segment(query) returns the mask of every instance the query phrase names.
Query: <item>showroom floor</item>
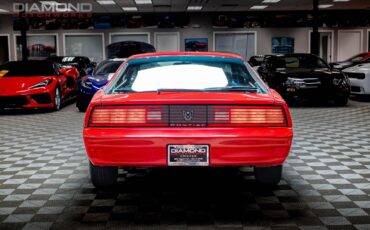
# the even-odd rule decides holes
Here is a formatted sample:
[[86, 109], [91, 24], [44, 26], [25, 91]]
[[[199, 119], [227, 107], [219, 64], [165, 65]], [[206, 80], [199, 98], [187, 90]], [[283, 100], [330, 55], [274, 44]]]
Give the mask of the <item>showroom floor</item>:
[[169, 229], [183, 229], [187, 228], [210, 229], [308, 229], [370, 229], [370, 102], [352, 102], [346, 107], [303, 107], [291, 109], [294, 121], [295, 137], [292, 152], [286, 164], [282, 182], [272, 193], [257, 186], [249, 169], [179, 169], [138, 169], [129, 173], [122, 171], [119, 186], [110, 193], [97, 191], [89, 181], [88, 164], [81, 137], [82, 123], [84, 114], [78, 112], [74, 105], [67, 106], [57, 113], [20, 113], [0, 115], [0, 229], [60, 229], [93, 228], [156, 229], [162, 227]]

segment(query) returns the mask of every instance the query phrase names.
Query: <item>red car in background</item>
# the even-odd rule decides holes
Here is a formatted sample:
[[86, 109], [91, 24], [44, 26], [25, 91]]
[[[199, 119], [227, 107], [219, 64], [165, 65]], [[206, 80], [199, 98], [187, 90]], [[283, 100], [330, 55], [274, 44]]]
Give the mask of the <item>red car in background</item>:
[[0, 65], [0, 109], [17, 107], [18, 108], [51, 108], [55, 110], [59, 110], [63, 101], [76, 94], [77, 90], [77, 80], [79, 76], [78, 70], [75, 68], [61, 68], [59, 64], [47, 61], [41, 61], [31, 60], [29, 61], [18, 61], [8, 62]]
[[254, 70], [238, 56], [233, 54], [192, 52], [186, 53], [175, 53], [157, 53], [136, 55], [129, 58], [120, 68], [107, 86], [95, 94], [87, 110], [83, 132], [84, 142], [90, 162], [90, 171], [92, 182], [98, 188], [111, 187], [117, 180], [119, 166], [127, 167], [144, 166], [148, 167], [237, 166], [253, 166], [256, 180], [263, 184], [274, 185], [281, 180], [282, 166], [291, 148], [293, 134], [291, 117], [287, 105], [279, 94], [265, 85]]

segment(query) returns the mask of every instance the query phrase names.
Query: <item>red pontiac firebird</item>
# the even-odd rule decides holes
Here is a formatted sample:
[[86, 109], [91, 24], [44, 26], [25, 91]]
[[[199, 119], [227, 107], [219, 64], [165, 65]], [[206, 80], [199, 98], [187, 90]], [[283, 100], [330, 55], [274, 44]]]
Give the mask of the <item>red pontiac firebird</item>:
[[77, 81], [79, 77], [79, 74], [76, 68], [61, 68], [58, 64], [44, 60], [42, 61], [31, 60], [29, 61], [18, 61], [8, 62], [0, 65], [0, 109], [17, 107], [18, 108], [50, 108], [56, 110], [60, 109], [62, 101], [76, 94], [77, 90]]
[[204, 166], [253, 166], [256, 179], [262, 184], [275, 185], [281, 180], [282, 166], [290, 151], [293, 134], [291, 117], [287, 105], [279, 94], [265, 85], [254, 70], [237, 55], [206, 52], [154, 53], [133, 56], [123, 63], [107, 86], [94, 95], [86, 114], [83, 135], [85, 145], [90, 162], [90, 171], [92, 182], [98, 188], [111, 187], [117, 180], [119, 166], [126, 167], [145, 166], [149, 167]]

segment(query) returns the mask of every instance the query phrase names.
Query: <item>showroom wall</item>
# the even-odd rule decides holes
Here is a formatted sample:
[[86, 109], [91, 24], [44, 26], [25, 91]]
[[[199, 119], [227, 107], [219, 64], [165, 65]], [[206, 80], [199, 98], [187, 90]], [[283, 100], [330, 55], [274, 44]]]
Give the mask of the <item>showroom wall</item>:
[[[87, 34], [100, 33], [104, 34], [104, 44], [105, 46], [109, 44], [110, 33], [125, 32], [145, 32], [150, 33], [150, 42], [154, 44], [154, 33], [161, 32], [179, 32], [180, 36], [180, 50], [185, 50], [184, 39], [187, 38], [208, 38], [208, 47], [211, 52], [214, 48], [214, 32], [231, 32], [233, 31], [244, 32], [248, 31], [256, 33], [257, 54], [267, 54], [271, 53], [271, 42], [273, 37], [293, 37], [295, 40], [295, 52], [300, 52], [304, 53], [309, 52], [309, 34], [310, 28], [251, 28], [237, 29], [213, 28], [211, 19], [205, 15], [191, 15], [191, 26], [188, 28], [172, 29], [158, 29], [150, 28], [128, 29], [91, 30], [82, 30], [34, 31], [29, 31], [28, 34], [57, 34], [57, 52], [59, 55], [63, 55], [64, 47], [64, 40], [63, 33], [74, 34], [82, 33]], [[11, 60], [14, 60], [16, 56], [15, 51], [15, 43], [14, 34], [19, 34], [19, 31], [13, 31], [12, 26], [12, 17], [9, 15], [0, 15], [0, 34], [10, 34], [10, 56]], [[333, 32], [334, 36], [333, 43], [333, 48], [332, 61], [337, 61], [338, 49], [343, 49], [345, 43], [341, 42], [339, 48], [338, 43], [338, 34], [343, 29], [335, 28], [331, 29], [327, 28], [323, 28], [323, 30], [329, 30]], [[368, 48], [368, 28], [344, 28], [344, 30], [357, 30], [361, 31], [361, 50], [365, 52]]]

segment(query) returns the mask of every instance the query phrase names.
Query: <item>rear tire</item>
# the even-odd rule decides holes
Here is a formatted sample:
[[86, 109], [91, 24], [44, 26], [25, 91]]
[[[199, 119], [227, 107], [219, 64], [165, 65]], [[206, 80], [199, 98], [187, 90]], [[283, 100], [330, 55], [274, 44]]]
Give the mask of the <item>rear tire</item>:
[[334, 101], [334, 105], [339, 106], [343, 106], [347, 105], [348, 101], [348, 97], [343, 96], [339, 96], [335, 98]]
[[259, 184], [267, 186], [275, 186], [280, 182], [282, 174], [282, 165], [277, 165], [279, 166], [265, 167], [254, 167], [254, 174], [256, 179]]
[[94, 166], [90, 161], [90, 171], [91, 181], [93, 185], [97, 188], [102, 189], [107, 189], [112, 187], [117, 183], [118, 173], [118, 167], [112, 166]]

